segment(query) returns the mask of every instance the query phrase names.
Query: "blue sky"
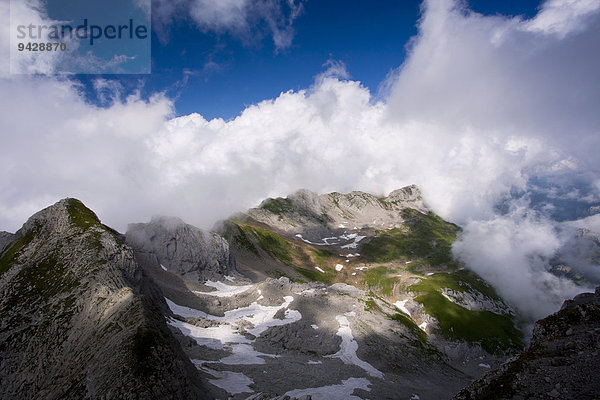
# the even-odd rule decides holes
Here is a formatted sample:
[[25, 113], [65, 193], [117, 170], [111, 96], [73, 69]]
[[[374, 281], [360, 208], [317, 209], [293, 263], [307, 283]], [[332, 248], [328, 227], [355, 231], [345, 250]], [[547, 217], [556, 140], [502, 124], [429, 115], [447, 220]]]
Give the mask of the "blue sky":
[[[123, 95], [142, 87], [142, 94], [147, 96], [157, 92], [164, 92], [175, 101], [177, 116], [196, 112], [208, 119], [220, 117], [227, 120], [236, 116], [249, 105], [276, 97], [282, 92], [308, 88], [317, 74], [323, 71], [328, 60], [344, 62], [351, 79], [362, 82], [376, 97], [387, 75], [403, 63], [409, 41], [417, 32], [416, 25], [420, 17], [420, 1], [412, 0], [393, 1], [389, 0], [366, 1], [362, 0], [335, 1], [329, 0], [307, 0], [302, 3], [303, 11], [293, 22], [293, 38], [290, 47], [277, 49], [268, 31], [258, 23], [251, 38], [228, 32], [202, 31], [188, 17], [180, 16], [167, 24], [168, 40], [159, 40], [155, 31], [152, 40], [152, 75], [105, 76], [110, 79], [118, 79], [124, 87]], [[488, 15], [523, 15], [526, 19], [535, 15], [540, 0], [469, 0], [471, 10]], [[97, 102], [91, 83], [98, 76], [81, 76], [81, 81], [87, 84], [90, 101]]]

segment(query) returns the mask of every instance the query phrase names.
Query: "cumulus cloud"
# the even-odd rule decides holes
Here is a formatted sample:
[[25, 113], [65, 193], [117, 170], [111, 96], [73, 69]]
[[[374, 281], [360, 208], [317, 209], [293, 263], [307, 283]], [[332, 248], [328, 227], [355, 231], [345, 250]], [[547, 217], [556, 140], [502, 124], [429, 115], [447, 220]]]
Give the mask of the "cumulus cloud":
[[[484, 16], [468, 10], [464, 3], [447, 0], [428, 0], [405, 62], [389, 80], [389, 96], [375, 101], [368, 88], [349, 78], [344, 65], [330, 60], [311, 87], [250, 106], [233, 120], [206, 120], [200, 113], [173, 118], [173, 101], [159, 94], [146, 102], [135, 95], [120, 101], [119, 86], [101, 80], [94, 86], [110, 106], [101, 109], [84, 101], [77, 86], [70, 81], [40, 77], [0, 77], [0, 137], [3, 144], [0, 148], [0, 228], [14, 230], [33, 212], [66, 196], [78, 197], [99, 213], [105, 222], [123, 230], [127, 223], [158, 214], [178, 215], [191, 224], [208, 227], [221, 218], [253, 206], [265, 197], [285, 195], [304, 187], [318, 192], [364, 190], [380, 195], [412, 182], [421, 186], [433, 210], [466, 228], [454, 251], [471, 268], [496, 285], [500, 292], [533, 318], [557, 308], [561, 300], [580, 290], [570, 280], [549, 274], [549, 260], [573, 237], [545, 212], [567, 197], [574, 181], [591, 203], [600, 197], [599, 121], [600, 87], [600, 56], [596, 50], [600, 18], [591, 1], [547, 1], [533, 19]], [[221, 29], [227, 29], [229, 18], [244, 18], [247, 1], [231, 0], [217, 7], [230, 7]], [[530, 28], [549, 14], [554, 18], [550, 31]], [[543, 207], [534, 207], [540, 192], [545, 194]]]
[[177, 20], [189, 18], [199, 29], [205, 32], [210, 31], [217, 33], [229, 33], [238, 37], [247, 43], [252, 43], [252, 37], [259, 35], [263, 32], [259, 27], [263, 24], [267, 26], [267, 31], [270, 35], [277, 51], [285, 49], [291, 45], [294, 35], [293, 23], [303, 10], [302, 2], [294, 0], [221, 0], [217, 1], [209, 0], [153, 0], [152, 7], [154, 27], [163, 40], [167, 40], [169, 26]]
[[580, 32], [585, 25], [587, 18], [597, 12], [600, 7], [600, 1], [596, 0], [550, 0], [545, 3], [543, 8], [536, 18], [523, 24], [523, 28], [528, 31], [554, 35], [562, 38], [572, 32]]
[[457, 256], [474, 269], [486, 280], [493, 283], [505, 298], [519, 307], [519, 311], [529, 316], [538, 317], [551, 314], [566, 297], [572, 297], [583, 290], [569, 279], [562, 279], [549, 272], [550, 261], [561, 248], [563, 242], [555, 224], [534, 214], [522, 207], [517, 207], [508, 214], [484, 220], [472, 221], [467, 224], [460, 241], [454, 243], [454, 251]]

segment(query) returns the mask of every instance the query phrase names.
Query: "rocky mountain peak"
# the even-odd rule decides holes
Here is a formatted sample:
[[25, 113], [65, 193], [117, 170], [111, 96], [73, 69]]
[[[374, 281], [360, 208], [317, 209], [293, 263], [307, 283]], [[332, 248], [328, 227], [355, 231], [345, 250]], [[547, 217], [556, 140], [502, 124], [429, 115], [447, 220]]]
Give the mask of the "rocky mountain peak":
[[81, 228], [86, 228], [100, 223], [99, 219], [95, 213], [84, 205], [80, 200], [73, 198], [65, 198], [31, 216], [21, 229], [19, 235], [25, 235], [31, 232], [47, 232], [62, 233], [74, 227]]
[[[102, 233], [111, 231], [109, 235], [116, 233], [101, 224], [96, 214], [85, 206], [81, 201], [71, 198], [66, 198], [38, 212], [29, 218], [15, 234], [3, 234], [0, 238], [0, 273], [8, 271], [11, 265], [18, 261], [20, 257], [27, 259], [29, 255], [46, 251], [53, 253], [63, 246], [66, 238], [85, 232], [90, 242], [98, 242], [104, 240]], [[92, 227], [95, 233], [87, 232]], [[95, 235], [92, 239], [90, 235]]]
[[301, 189], [296, 192], [288, 197], [293, 205], [300, 209], [309, 209], [316, 210], [320, 209], [323, 205], [322, 205], [318, 194], [306, 189]]
[[423, 201], [422, 193], [419, 187], [415, 185], [410, 185], [403, 188], [395, 190], [390, 193], [385, 200], [389, 202], [410, 202], [414, 203]]
[[177, 217], [153, 217], [149, 223], [129, 224], [126, 236], [126, 242], [138, 252], [146, 255], [150, 262], [154, 262], [171, 272], [195, 281], [219, 280], [225, 276], [235, 273], [235, 259], [226, 240], [218, 234], [205, 231], [185, 223]]
[[153, 216], [151, 219], [150, 224], [156, 226], [162, 227], [169, 231], [174, 232], [178, 230], [185, 230], [187, 227], [187, 225], [181, 218], [173, 216]]

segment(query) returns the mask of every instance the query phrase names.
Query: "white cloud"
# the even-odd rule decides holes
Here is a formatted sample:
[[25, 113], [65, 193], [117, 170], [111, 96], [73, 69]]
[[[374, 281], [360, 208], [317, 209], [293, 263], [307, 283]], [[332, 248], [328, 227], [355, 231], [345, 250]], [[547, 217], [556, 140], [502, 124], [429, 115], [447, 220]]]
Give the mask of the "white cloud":
[[554, 312], [564, 299], [580, 293], [584, 289], [565, 279], [560, 279], [546, 271], [549, 261], [561, 247], [562, 243], [554, 223], [537, 217], [520, 207], [508, 214], [484, 220], [472, 221], [466, 224], [462, 239], [454, 244], [454, 251], [457, 256], [489, 282], [493, 283], [503, 297], [519, 306], [520, 311], [526, 315], [539, 318]]
[[[2, 49], [7, 54], [2, 54], [9, 62], [9, 69], [3, 71], [5, 76], [9, 73], [17, 74], [22, 73], [32, 73], [48, 74], [53, 73], [55, 65], [60, 57], [60, 52], [40, 52], [18, 51], [17, 44], [25, 41], [18, 38], [19, 31], [17, 29], [18, 26], [28, 27], [31, 23], [34, 27], [48, 26], [55, 22], [48, 18], [44, 11], [43, 5], [39, 0], [11, 1], [4, 0], [3, 5], [9, 8], [8, 13], [3, 15], [3, 21], [8, 21], [5, 26], [9, 31], [3, 32], [9, 35], [2, 40]], [[27, 43], [40, 43], [49, 41], [47, 37], [47, 31], [40, 32], [32, 29], [32, 37], [27, 36]], [[30, 33], [27, 29], [26, 33]]]
[[324, 79], [329, 78], [336, 78], [339, 80], [346, 80], [350, 78], [350, 75], [344, 62], [340, 60], [329, 59], [321, 66], [326, 69], [321, 73], [316, 76], [315, 81], [316, 84], [320, 84]]
[[154, 28], [162, 39], [166, 41], [169, 27], [175, 20], [189, 18], [202, 31], [210, 31], [218, 33], [229, 33], [235, 35], [247, 43], [252, 43], [255, 37], [262, 35], [262, 30], [258, 26], [263, 23], [268, 27], [267, 31], [271, 37], [277, 51], [285, 49], [291, 45], [294, 35], [293, 22], [303, 11], [302, 1], [290, 0], [185, 0], [153, 0], [153, 16]]
[[543, 7], [537, 16], [523, 25], [525, 30], [533, 32], [539, 32], [545, 34], [552, 34], [562, 38], [572, 32], [580, 32], [585, 25], [585, 19], [597, 12], [600, 8], [600, 0], [548, 0]]
[[[198, 113], [172, 119], [172, 100], [159, 95], [146, 102], [133, 95], [121, 102], [118, 87], [100, 80], [96, 87], [112, 105], [104, 109], [85, 103], [77, 87], [68, 81], [41, 77], [0, 77], [0, 184], [0, 228], [14, 230], [33, 212], [66, 196], [78, 197], [100, 214], [104, 222], [123, 230], [128, 222], [146, 220], [153, 214], [175, 214], [194, 224], [205, 227], [232, 213], [256, 205], [264, 196], [285, 195], [302, 187], [319, 192], [361, 190], [382, 194], [412, 182], [421, 186], [432, 207], [444, 217], [465, 226], [464, 238], [456, 246], [457, 254], [532, 316], [540, 316], [577, 290], [571, 283], [545, 273], [546, 260], [566, 242], [552, 222], [527, 209], [527, 198], [510, 202], [511, 192], [527, 192], [532, 176], [543, 176], [546, 182], [566, 182], [574, 175], [590, 184], [592, 198], [600, 196], [599, 117], [597, 107], [600, 102], [600, 57], [597, 52], [598, 14], [587, 13], [573, 34], [545, 35], [526, 29], [532, 20], [477, 15], [448, 0], [426, 1], [419, 35], [415, 38], [406, 61], [391, 80], [390, 97], [376, 102], [359, 82], [349, 80], [344, 64], [330, 63], [310, 88], [251, 105], [232, 121], [207, 120]], [[232, 19], [244, 2], [226, 2], [218, 7], [229, 7]], [[499, 217], [496, 205], [503, 200], [509, 201], [510, 212]], [[547, 3], [538, 18], [555, 3]]]

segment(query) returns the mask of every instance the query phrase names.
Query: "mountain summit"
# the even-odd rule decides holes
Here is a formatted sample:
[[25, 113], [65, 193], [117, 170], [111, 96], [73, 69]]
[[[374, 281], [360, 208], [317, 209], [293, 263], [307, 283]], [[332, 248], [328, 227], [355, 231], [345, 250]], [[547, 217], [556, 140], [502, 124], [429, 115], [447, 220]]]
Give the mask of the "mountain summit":
[[76, 199], [64, 199], [32, 216], [11, 239], [0, 256], [0, 360], [0, 399], [30, 398], [59, 399], [179, 399], [202, 398], [203, 392], [191, 364], [172, 337], [160, 311], [167, 308], [155, 285], [145, 275], [134, 259], [133, 252], [118, 233], [101, 224], [97, 216]]

